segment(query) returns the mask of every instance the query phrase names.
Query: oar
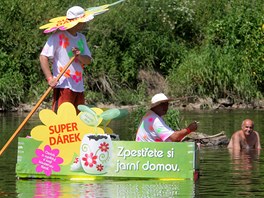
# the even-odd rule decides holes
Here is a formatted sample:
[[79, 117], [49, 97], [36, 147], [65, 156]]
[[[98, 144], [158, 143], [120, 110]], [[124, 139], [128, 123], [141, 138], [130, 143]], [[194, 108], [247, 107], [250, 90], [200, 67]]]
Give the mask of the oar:
[[[20, 125], [7, 142], [0, 151], [0, 155], [2, 155], [2, 154], [6, 149], [12, 141], [20, 131], [27, 122], [37, 109], [50, 92], [53, 88], [51, 87], [50, 86], [40, 99], [28, 115]], [[56, 81], [60, 81], [59, 80], [69, 67], [74, 60], [75, 58], [75, 56], [73, 56], [69, 61], [65, 67], [64, 68], [62, 72], [57, 76]]]

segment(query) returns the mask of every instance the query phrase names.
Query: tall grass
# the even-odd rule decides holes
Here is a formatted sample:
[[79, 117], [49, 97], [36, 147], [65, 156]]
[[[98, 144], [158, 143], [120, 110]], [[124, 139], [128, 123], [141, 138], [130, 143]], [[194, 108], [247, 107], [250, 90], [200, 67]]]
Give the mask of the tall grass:
[[[226, 97], [230, 97], [234, 99], [241, 99], [247, 102], [263, 97], [263, 72], [264, 74], [263, 65], [264, 61], [263, 57], [264, 51], [263, 45], [264, 41], [264, 36], [261, 27], [264, 22], [263, 14], [264, 8], [260, 1], [254, 1], [253, 5], [245, 1], [217, 1], [216, 6], [212, 9], [210, 1], [202, 1], [206, 4], [200, 4], [200, 6], [204, 6], [209, 9], [203, 16], [201, 12], [197, 12], [197, 16], [206, 24], [203, 24], [204, 39], [200, 46], [196, 46], [187, 53], [182, 62], [177, 68], [172, 69], [168, 77], [171, 93], [176, 96], [187, 95], [196, 95], [202, 97], [210, 97], [214, 99]], [[197, 11], [204, 9], [204, 7], [197, 7]]]

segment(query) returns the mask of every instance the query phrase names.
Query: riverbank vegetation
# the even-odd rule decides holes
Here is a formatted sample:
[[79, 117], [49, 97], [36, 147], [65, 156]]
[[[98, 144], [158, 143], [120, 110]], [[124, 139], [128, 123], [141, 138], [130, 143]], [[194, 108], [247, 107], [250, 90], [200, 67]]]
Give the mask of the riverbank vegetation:
[[[227, 98], [245, 103], [263, 98], [264, 88], [264, 35], [262, 25], [264, 21], [264, 9], [262, 0], [247, 1], [241, 0], [228, 1], [224, 0], [213, 1], [209, 0], [198, 1], [190, 0], [127, 0], [122, 3], [110, 8], [109, 12], [96, 16], [94, 20], [88, 23], [85, 34], [94, 59], [92, 64], [86, 67], [85, 72], [86, 99], [87, 103], [112, 103], [119, 105], [141, 104], [147, 101], [155, 92], [164, 92], [173, 97], [180, 98], [209, 98], [215, 100], [222, 98]], [[38, 28], [52, 18], [65, 15], [67, 9], [75, 4], [86, 8], [114, 2], [109, 0], [86, 1], [82, 0], [48, 0], [44, 1], [26, 0], [2, 0], [0, 6], [1, 13], [0, 18], [0, 107], [9, 108], [18, 104], [37, 101], [48, 87], [40, 67], [38, 56], [49, 35], [45, 35]], [[46, 102], [50, 101], [52, 97], [47, 97]]]

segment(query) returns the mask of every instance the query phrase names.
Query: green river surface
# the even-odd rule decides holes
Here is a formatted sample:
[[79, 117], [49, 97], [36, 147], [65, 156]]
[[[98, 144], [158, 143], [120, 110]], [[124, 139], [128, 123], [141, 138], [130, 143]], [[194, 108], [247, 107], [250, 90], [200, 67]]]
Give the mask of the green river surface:
[[[262, 149], [259, 154], [253, 151], [249, 153], [242, 152], [235, 155], [231, 154], [225, 147], [202, 147], [199, 152], [200, 164], [199, 170], [200, 176], [196, 182], [190, 180], [184, 181], [168, 181], [146, 180], [119, 180], [89, 181], [49, 180], [20, 180], [16, 178], [15, 170], [17, 153], [17, 136], [0, 157], [0, 197], [23, 197], [27, 198], [34, 197], [46, 197], [50, 198], [67, 197], [105, 197], [103, 198], [112, 197], [148, 197], [150, 198], [157, 197], [161, 198], [166, 197], [242, 197], [264, 197], [264, 159]], [[260, 133], [262, 147], [264, 147], [264, 110], [215, 110], [213, 111], [181, 111], [180, 114], [184, 121], [188, 123], [194, 120], [199, 121], [199, 127], [198, 132], [202, 132], [211, 135], [224, 131], [229, 138], [234, 131], [240, 129], [242, 120], [249, 118], [255, 121], [255, 130]], [[0, 116], [0, 137], [1, 149], [23, 121], [27, 115], [26, 113], [1, 113]], [[110, 125], [119, 136], [121, 140], [131, 140], [132, 135], [128, 133], [132, 118], [129, 116]], [[29, 134], [31, 129], [39, 124], [38, 113], [35, 113], [23, 128], [18, 136], [23, 137]]]

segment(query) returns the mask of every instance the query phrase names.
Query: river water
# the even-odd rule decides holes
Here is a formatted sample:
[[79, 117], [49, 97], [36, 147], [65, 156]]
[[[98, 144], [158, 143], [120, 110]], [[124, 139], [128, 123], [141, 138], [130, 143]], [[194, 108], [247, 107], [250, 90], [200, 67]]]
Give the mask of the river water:
[[[23, 197], [27, 198], [34, 197], [47, 197], [51, 198], [68, 197], [145, 197], [153, 198], [154, 197], [256, 197], [254, 196], [264, 197], [264, 187], [263, 183], [264, 173], [264, 164], [263, 151], [257, 152], [253, 151], [249, 152], [231, 153], [224, 147], [202, 147], [199, 152], [200, 164], [200, 177], [196, 182], [190, 181], [170, 181], [136, 180], [124, 180], [84, 181], [54, 180], [16, 180], [15, 170], [17, 151], [17, 138], [15, 138], [6, 150], [0, 157], [0, 197]], [[181, 111], [180, 114], [184, 122], [188, 123], [194, 120], [199, 121], [199, 127], [198, 131], [212, 135], [224, 131], [229, 138], [232, 133], [240, 128], [242, 120], [249, 118], [255, 121], [255, 130], [259, 131], [262, 142], [262, 148], [264, 145], [264, 111], [260, 110], [224, 110], [220, 111], [193, 111], [189, 112]], [[2, 113], [0, 116], [0, 136], [0, 140], [1, 148], [27, 116], [25, 113]], [[113, 124], [114, 131], [120, 135], [120, 139], [130, 140], [133, 135], [128, 129], [131, 124], [131, 117], [127, 117]], [[22, 129], [18, 136], [24, 137], [29, 134], [31, 129], [40, 123], [37, 113], [35, 114]]]

